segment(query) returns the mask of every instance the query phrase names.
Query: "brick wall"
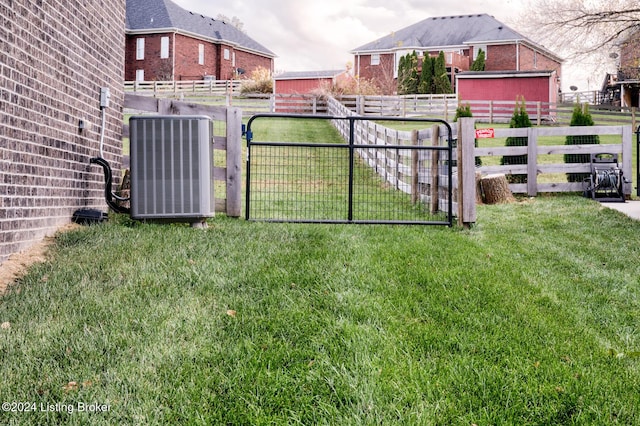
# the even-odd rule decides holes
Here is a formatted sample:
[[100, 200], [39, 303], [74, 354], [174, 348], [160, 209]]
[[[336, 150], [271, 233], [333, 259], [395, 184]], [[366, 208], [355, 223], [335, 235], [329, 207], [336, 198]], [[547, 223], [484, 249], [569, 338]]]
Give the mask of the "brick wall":
[[[561, 64], [558, 62], [524, 44], [515, 45], [515, 44], [508, 45], [492, 45], [487, 47], [486, 71], [513, 71], [517, 70], [522, 71], [556, 71], [558, 78], [561, 78]], [[519, 62], [519, 70], [518, 67], [518, 60]]]
[[[102, 170], [89, 164], [89, 158], [99, 155], [99, 147], [101, 114], [99, 104], [100, 87], [111, 88], [111, 104], [107, 110], [104, 143], [105, 158], [112, 163], [116, 176], [121, 162], [121, 141], [123, 92], [125, 0], [102, 0], [98, 2], [81, 2], [70, 0], [13, 0], [0, 3], [0, 262], [6, 260], [10, 254], [26, 248], [70, 221], [74, 211], [83, 207], [97, 208], [106, 211]], [[80, 119], [88, 124], [84, 130], [79, 129]]]
[[[175, 80], [200, 80], [206, 75], [214, 76], [219, 80], [227, 80], [235, 78], [234, 68], [243, 68], [247, 76], [259, 66], [273, 70], [273, 59], [248, 52], [234, 49], [232, 46], [213, 43], [177, 33], [167, 33], [165, 34], [144, 34], [127, 36], [125, 62], [125, 80], [130, 81], [136, 80], [136, 70], [143, 69], [146, 81], [171, 80], [171, 70], [174, 52], [174, 39], [175, 41]], [[163, 60], [160, 56], [161, 37], [169, 37], [169, 58]], [[136, 44], [138, 38], [144, 38], [145, 48], [144, 60], [136, 60]], [[199, 64], [199, 45], [204, 45], [204, 64]], [[224, 49], [228, 49], [228, 59], [225, 59]], [[235, 53], [235, 67], [232, 61]]]

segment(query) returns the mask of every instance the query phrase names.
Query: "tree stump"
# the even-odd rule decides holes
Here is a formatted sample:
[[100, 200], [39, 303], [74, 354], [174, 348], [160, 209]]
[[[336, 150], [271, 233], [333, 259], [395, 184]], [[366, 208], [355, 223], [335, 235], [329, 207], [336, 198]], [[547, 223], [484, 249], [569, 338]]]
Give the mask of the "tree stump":
[[505, 174], [491, 174], [493, 175], [488, 175], [482, 178], [480, 182], [484, 196], [484, 202], [488, 204], [507, 203], [515, 201], [507, 180]]

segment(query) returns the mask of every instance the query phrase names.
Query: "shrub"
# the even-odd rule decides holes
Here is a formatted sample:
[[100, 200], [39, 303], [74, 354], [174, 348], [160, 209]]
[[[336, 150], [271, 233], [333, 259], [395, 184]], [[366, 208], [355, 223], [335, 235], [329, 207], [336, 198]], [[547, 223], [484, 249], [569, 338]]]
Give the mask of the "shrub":
[[[574, 108], [570, 126], [593, 126], [594, 122], [589, 111], [588, 103], [583, 105], [577, 104]], [[588, 135], [586, 136], [567, 136], [565, 143], [566, 145], [589, 144], [600, 144], [599, 135]], [[589, 163], [591, 160], [589, 154], [565, 154], [564, 159], [565, 163]], [[567, 178], [568, 182], [581, 182], [589, 178], [589, 173], [568, 173]]]
[[[526, 105], [524, 97], [520, 97], [516, 104], [510, 123], [510, 128], [522, 128], [531, 127], [532, 125], [526, 110]], [[527, 164], [528, 160], [527, 154], [522, 155], [503, 156], [501, 160], [501, 165], [516, 165]], [[506, 141], [506, 146], [528, 146], [528, 137], [509, 137]], [[514, 175], [508, 175], [507, 178], [510, 183], [527, 183], [527, 174], [516, 174]]]
[[243, 80], [240, 89], [242, 94], [249, 93], [265, 93], [269, 94], [273, 93], [273, 81], [271, 71], [263, 67], [258, 67], [251, 73], [251, 77], [247, 80]]

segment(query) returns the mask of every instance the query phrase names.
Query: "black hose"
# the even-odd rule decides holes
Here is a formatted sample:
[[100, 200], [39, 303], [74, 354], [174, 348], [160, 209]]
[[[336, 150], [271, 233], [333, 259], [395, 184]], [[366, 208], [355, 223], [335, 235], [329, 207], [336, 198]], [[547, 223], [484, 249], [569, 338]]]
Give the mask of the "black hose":
[[121, 201], [127, 201], [130, 199], [126, 198], [119, 197], [112, 193], [112, 171], [110, 166], [108, 162], [104, 159], [100, 157], [95, 157], [90, 159], [90, 164], [96, 164], [100, 165], [103, 169], [104, 174], [105, 178], [105, 199], [108, 206], [114, 211], [118, 213], [123, 213], [130, 214], [130, 208], [123, 207], [117, 204], [114, 200], [114, 198]]

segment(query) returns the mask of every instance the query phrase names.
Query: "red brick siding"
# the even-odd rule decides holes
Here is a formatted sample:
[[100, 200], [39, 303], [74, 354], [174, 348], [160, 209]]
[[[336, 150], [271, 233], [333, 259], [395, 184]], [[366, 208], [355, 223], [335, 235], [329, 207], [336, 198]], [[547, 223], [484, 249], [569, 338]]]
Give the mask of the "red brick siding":
[[252, 72], [256, 69], [260, 67], [265, 68], [273, 73], [273, 59], [240, 50], [236, 50], [236, 68], [242, 68], [245, 72], [244, 76], [251, 76]]
[[[220, 80], [227, 80], [235, 77], [235, 68], [243, 68], [248, 76], [256, 67], [261, 66], [273, 71], [273, 59], [252, 53], [234, 49], [230, 45], [219, 44], [179, 34], [142, 34], [127, 36], [126, 49], [125, 78], [130, 82], [136, 79], [136, 70], [143, 69], [146, 81], [165, 80], [172, 80], [171, 67], [173, 62], [174, 48], [173, 41], [175, 36], [175, 70], [173, 76], [176, 80], [200, 80], [206, 75], [214, 76]], [[169, 48], [169, 59], [160, 59], [161, 37], [168, 36], [170, 41]], [[136, 43], [138, 38], [145, 38], [145, 60], [136, 60]], [[204, 47], [204, 65], [199, 64], [199, 47], [202, 43]], [[224, 59], [224, 49], [229, 49], [229, 59]], [[235, 67], [233, 63], [234, 51], [236, 60]]]
[[[118, 177], [121, 158], [121, 135], [122, 125], [125, 0], [103, 0], [99, 3], [64, 0], [14, 0], [9, 7], [0, 4], [0, 65], [0, 259], [1, 263], [12, 253], [22, 250], [69, 222], [74, 211], [83, 207], [99, 208], [106, 211], [102, 170], [89, 164], [89, 158], [98, 155], [100, 123], [99, 87], [109, 87], [111, 91], [104, 142], [105, 157], [114, 167], [114, 172]], [[79, 132], [78, 123], [82, 118], [90, 127]]]
[[354, 71], [356, 77], [361, 79], [375, 82], [384, 94], [391, 94], [395, 93], [397, 86], [395, 82], [394, 71], [395, 67], [394, 56], [393, 54], [381, 54], [379, 65], [371, 65], [371, 55], [354, 56], [355, 67]]
[[[143, 68], [145, 75], [145, 80], [170, 80], [172, 77], [172, 55], [174, 35], [170, 33], [146, 35], [126, 37], [125, 60], [125, 80], [132, 81], [136, 79], [136, 71]], [[145, 49], [144, 60], [136, 60], [137, 39], [144, 38], [145, 42]], [[164, 59], [160, 58], [162, 37], [169, 37], [169, 57]]]
[[640, 32], [637, 33], [627, 39], [625, 42], [621, 44], [620, 51], [620, 69], [635, 69], [637, 70], [640, 66]]
[[511, 44], [509, 45], [491, 45], [487, 46], [487, 49], [485, 63], [485, 71], [513, 71], [517, 70], [517, 49], [515, 44]]
[[522, 44], [517, 45], [513, 44], [509, 45], [491, 45], [487, 47], [486, 71], [556, 71], [558, 78], [561, 78], [561, 64], [545, 55], [539, 51], [537, 51], [526, 45]]

